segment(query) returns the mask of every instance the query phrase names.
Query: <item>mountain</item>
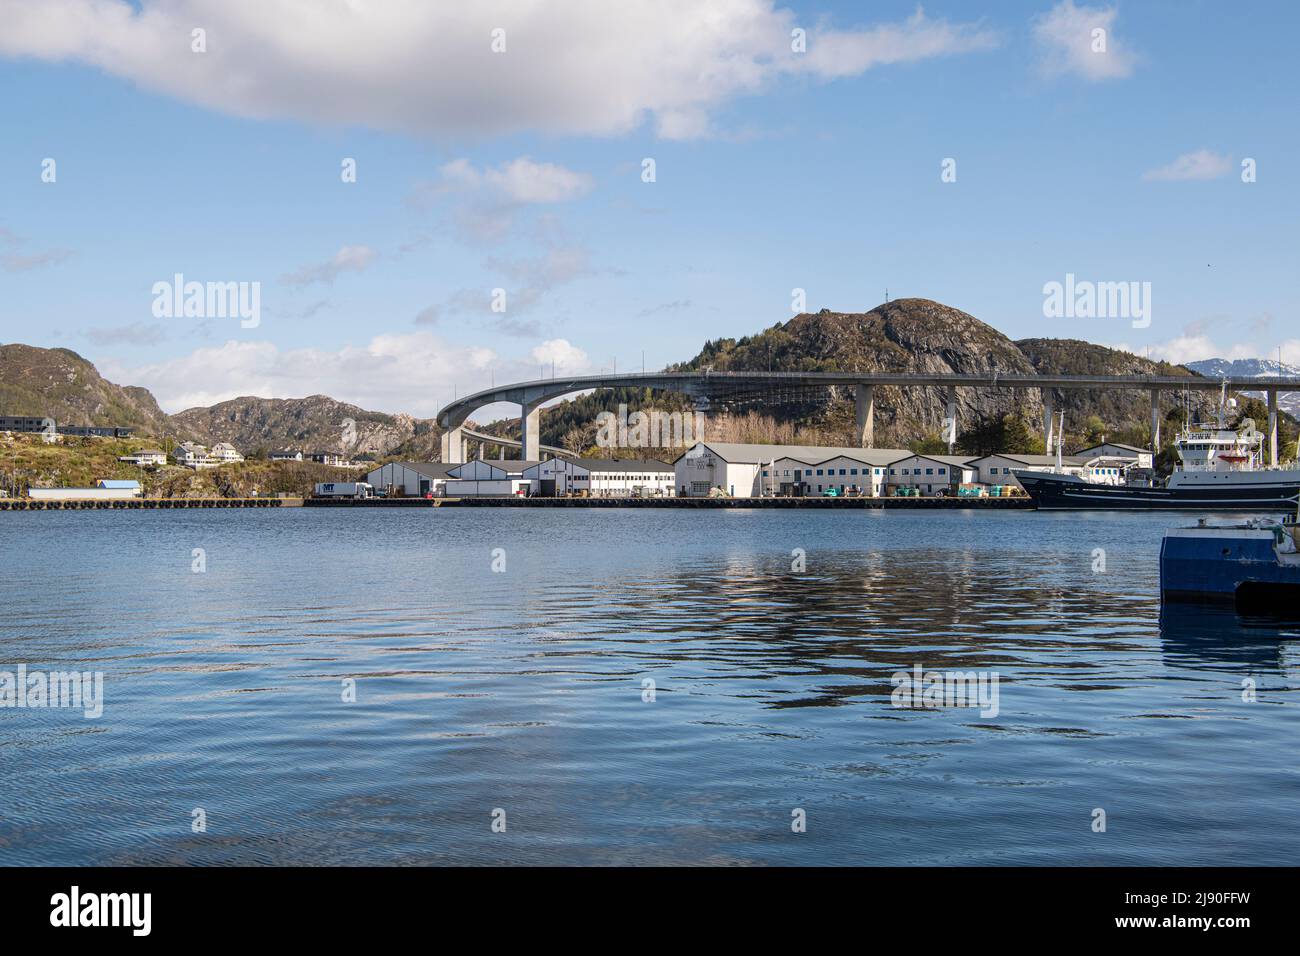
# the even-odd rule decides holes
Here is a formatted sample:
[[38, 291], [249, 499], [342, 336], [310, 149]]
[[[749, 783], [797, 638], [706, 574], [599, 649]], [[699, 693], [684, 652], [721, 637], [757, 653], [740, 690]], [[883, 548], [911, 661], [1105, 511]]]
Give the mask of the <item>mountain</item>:
[[[1228, 375], [1258, 377], [1282, 375], [1289, 376], [1300, 376], [1300, 367], [1273, 360], [1249, 359], [1228, 360], [1219, 358], [1215, 358], [1188, 363], [1187, 367], [1207, 377], [1218, 378]], [[1300, 393], [1283, 393], [1278, 396], [1279, 407], [1294, 416], [1300, 417]], [[1245, 392], [1252, 397], [1264, 398], [1264, 392]]]
[[0, 345], [0, 415], [51, 417], [60, 425], [102, 425], [131, 426], [146, 434], [161, 436], [166, 431], [175, 436], [176, 429], [148, 390], [137, 387], [121, 387], [102, 378], [92, 363], [67, 348], [46, 349], [19, 344]]
[[235, 398], [212, 406], [191, 408], [172, 416], [172, 420], [189, 431], [203, 436], [208, 443], [226, 441], [247, 454], [260, 449], [270, 451], [286, 447], [307, 451], [326, 451], [385, 456], [434, 430], [434, 422], [401, 414], [391, 415], [370, 411], [320, 394], [298, 399]]

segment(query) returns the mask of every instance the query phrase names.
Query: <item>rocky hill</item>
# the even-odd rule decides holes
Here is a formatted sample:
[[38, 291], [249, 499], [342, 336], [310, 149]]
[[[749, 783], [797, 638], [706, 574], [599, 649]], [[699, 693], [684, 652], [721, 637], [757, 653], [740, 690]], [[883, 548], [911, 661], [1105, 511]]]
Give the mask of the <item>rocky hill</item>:
[[176, 429], [148, 390], [136, 387], [121, 387], [103, 379], [93, 364], [71, 350], [61, 348], [47, 349], [20, 344], [0, 344], [0, 415], [52, 417], [60, 425], [102, 425], [131, 426], [149, 435], [177, 434]]
[[326, 451], [382, 457], [432, 431], [434, 423], [404, 415], [391, 415], [370, 411], [320, 394], [298, 399], [235, 398], [210, 407], [190, 408], [171, 417], [182, 427], [205, 437], [208, 442], [227, 441], [247, 453], [289, 447], [306, 451]]

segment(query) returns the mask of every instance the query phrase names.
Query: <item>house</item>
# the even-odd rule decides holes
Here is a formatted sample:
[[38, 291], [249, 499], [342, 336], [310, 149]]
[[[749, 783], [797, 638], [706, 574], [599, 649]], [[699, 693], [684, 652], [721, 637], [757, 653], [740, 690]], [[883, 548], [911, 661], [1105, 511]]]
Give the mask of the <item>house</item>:
[[712, 489], [718, 488], [734, 497], [785, 494], [822, 494], [832, 488], [841, 493], [850, 493], [856, 486], [858, 493], [877, 494], [884, 479], [883, 469], [891, 462], [907, 457], [911, 453], [904, 449], [895, 449], [698, 442], [675, 460], [674, 467], [678, 496], [707, 497]]
[[310, 461], [329, 466], [336, 467], [344, 467], [349, 463], [346, 455], [339, 453], [320, 451], [310, 453], [307, 457]]
[[1103, 443], [1082, 449], [1074, 453], [1072, 457], [1087, 460], [1098, 458], [1130, 460], [1133, 467], [1148, 469], [1153, 468], [1153, 455], [1150, 450], [1113, 442], [1101, 442]]
[[[978, 481], [988, 485], [1009, 485], [1020, 486], [1013, 473], [1016, 469], [1043, 472], [1054, 472], [1057, 467], [1057, 457], [1052, 455], [1012, 454], [992, 454], [970, 460], [969, 464], [978, 470]], [[1066, 456], [1062, 458], [1062, 467], [1067, 474], [1083, 475], [1085, 461], [1072, 456]]]
[[244, 461], [244, 456], [237, 451], [232, 444], [224, 442], [219, 442], [214, 445], [210, 451], [209, 456], [212, 461], [218, 464], [237, 463]]
[[921, 494], [930, 495], [948, 492], [960, 485], [979, 481], [979, 469], [971, 465], [971, 456], [928, 455], [914, 454], [890, 465], [888, 469], [888, 484], [891, 488], [900, 486], [917, 488]]
[[182, 442], [173, 449], [172, 457], [177, 464], [194, 468], [215, 467], [215, 463], [210, 458], [207, 447], [201, 444], [192, 442]]
[[119, 456], [119, 461], [143, 467], [154, 467], [166, 465], [167, 456], [163, 451], [156, 449], [143, 449], [125, 456]]
[[539, 461], [476, 459], [465, 463], [452, 465], [447, 474], [443, 494], [448, 497], [493, 496], [509, 496], [522, 493], [527, 494], [531, 489], [531, 482], [524, 473], [540, 463]]
[[364, 479], [378, 491], [391, 496], [422, 497], [429, 495], [441, 496], [450, 471], [456, 468], [457, 464], [447, 464], [436, 462], [392, 462], [370, 471]]
[[530, 483], [530, 493], [549, 497], [584, 493], [592, 497], [617, 497], [670, 496], [674, 495], [675, 473], [673, 465], [657, 460], [627, 459], [574, 459], [554, 458], [538, 463], [522, 472]]
[[269, 460], [274, 461], [295, 461], [299, 462], [303, 461], [304, 456], [301, 450], [282, 449], [284, 450], [272, 451], [269, 456]]

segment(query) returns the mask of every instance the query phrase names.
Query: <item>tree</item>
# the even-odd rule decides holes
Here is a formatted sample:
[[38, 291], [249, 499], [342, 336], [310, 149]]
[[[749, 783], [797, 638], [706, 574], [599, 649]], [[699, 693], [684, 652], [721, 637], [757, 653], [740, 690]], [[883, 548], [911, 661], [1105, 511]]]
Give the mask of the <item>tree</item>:
[[947, 443], [941, 439], [937, 433], [931, 432], [923, 438], [911, 441], [908, 448], [915, 454], [945, 454], [948, 450]]
[[1011, 413], [1001, 416], [987, 416], [980, 419], [958, 436], [958, 447], [964, 454], [983, 455], [999, 453], [1020, 454], [1043, 453], [1043, 442], [1034, 435], [1026, 421], [1020, 416]]

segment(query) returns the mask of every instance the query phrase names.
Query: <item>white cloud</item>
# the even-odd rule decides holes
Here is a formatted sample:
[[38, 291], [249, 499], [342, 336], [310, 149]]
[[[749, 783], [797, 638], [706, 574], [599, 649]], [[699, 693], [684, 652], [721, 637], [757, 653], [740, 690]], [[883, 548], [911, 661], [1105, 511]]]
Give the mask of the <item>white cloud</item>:
[[1235, 169], [1232, 156], [1216, 154], [1204, 148], [1197, 151], [1181, 155], [1170, 164], [1145, 172], [1142, 178], [1147, 181], [1187, 181], [1208, 180], [1226, 176]]
[[[566, 0], [477, 0], [473, 3], [432, 3], [425, 0], [304, 4], [299, 0], [261, 0], [256, 5], [218, 0], [140, 0], [138, 11], [129, 0], [0, 0], [0, 55], [89, 65], [148, 89], [230, 114], [258, 118], [289, 118], [330, 125], [358, 125], [433, 135], [514, 133], [527, 130], [555, 134], [615, 135], [632, 131], [652, 118], [661, 137], [682, 138], [706, 134], [713, 112], [736, 96], [757, 93], [784, 75], [801, 74], [825, 80], [854, 75], [878, 66], [991, 48], [997, 38], [978, 24], [951, 23], [917, 14], [903, 22], [843, 30], [800, 23], [772, 0]], [[791, 29], [807, 28], [807, 53], [791, 52]], [[206, 29], [206, 53], [191, 53], [191, 29]], [[491, 51], [494, 28], [506, 30], [506, 52]]]
[[372, 263], [376, 256], [375, 250], [363, 245], [341, 247], [335, 255], [325, 262], [302, 267], [282, 277], [280, 281], [292, 286], [303, 286], [319, 282], [330, 284], [343, 272], [348, 271], [362, 272]]
[[589, 369], [586, 354], [562, 338], [544, 343], [525, 356], [503, 359], [489, 348], [452, 346], [426, 330], [411, 333], [378, 335], [363, 346], [346, 346], [334, 351], [309, 348], [282, 350], [272, 343], [232, 341], [153, 364], [129, 366], [110, 358], [97, 361], [102, 374], [114, 382], [146, 386], [169, 414], [246, 395], [283, 398], [323, 394], [372, 410], [431, 417], [458, 392], [460, 396], [487, 387], [493, 375], [497, 383], [536, 379], [539, 365], [555, 359], [558, 368], [572, 375]]
[[[1218, 343], [1205, 334], [1190, 328], [1182, 334], [1171, 339], [1138, 347], [1122, 343], [1111, 347], [1150, 358], [1180, 364], [1216, 358], [1231, 360], [1269, 357], [1276, 354], [1276, 346], [1261, 349], [1257, 343], [1241, 342], [1226, 344]], [[1300, 360], [1300, 340], [1293, 340], [1284, 344], [1284, 361], [1293, 361], [1286, 355], [1293, 355]]]
[[549, 163], [536, 163], [528, 157], [521, 157], [492, 168], [476, 169], [467, 159], [458, 159], [441, 167], [442, 188], [446, 190], [486, 190], [501, 201], [512, 204], [557, 203], [579, 198], [591, 189], [593, 181], [589, 175]]
[[1117, 7], [1076, 7], [1071, 0], [1063, 0], [1047, 12], [1036, 16], [1031, 23], [1033, 37], [1039, 48], [1041, 69], [1048, 75], [1075, 74], [1093, 81], [1122, 78], [1132, 75], [1137, 60], [1132, 51], [1114, 35], [1113, 25], [1118, 15]]

